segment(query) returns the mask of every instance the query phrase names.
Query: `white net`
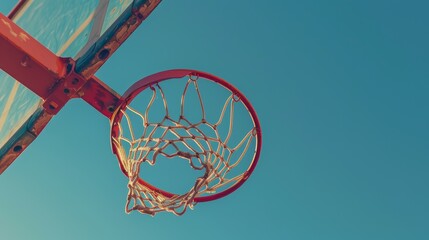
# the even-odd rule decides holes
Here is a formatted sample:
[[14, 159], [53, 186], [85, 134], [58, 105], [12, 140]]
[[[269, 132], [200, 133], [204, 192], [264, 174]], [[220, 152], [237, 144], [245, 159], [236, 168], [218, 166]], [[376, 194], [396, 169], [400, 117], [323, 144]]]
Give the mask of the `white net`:
[[[115, 146], [121, 166], [128, 176], [128, 195], [125, 209], [127, 213], [136, 210], [142, 213], [153, 215], [161, 211], [168, 211], [180, 216], [189, 208], [193, 208], [194, 204], [200, 199], [212, 200], [210, 196], [227, 192], [248, 177], [248, 168], [253, 163], [257, 146], [257, 129], [252, 118], [240, 97], [227, 88], [222, 86], [224, 92], [221, 104], [215, 103], [207, 104], [220, 110], [212, 111], [210, 115], [217, 115], [214, 121], [209, 121], [207, 111], [199, 85], [203, 81], [208, 82], [207, 79], [190, 76], [189, 78], [175, 79], [184, 83], [181, 90], [174, 86], [174, 91], [179, 93], [178, 109], [175, 115], [169, 108], [166, 92], [159, 82], [146, 89], [146, 102], [142, 101], [135, 103], [139, 105], [144, 105], [144, 111], [138, 111], [130, 102], [125, 108], [121, 109], [122, 119], [117, 122], [118, 132], [117, 136], [112, 136], [112, 142]], [[165, 159], [181, 159], [186, 161], [192, 169], [201, 173], [194, 181], [185, 194], [174, 194], [159, 189], [148, 184], [142, 170], [143, 164], [155, 165], [161, 157]], [[250, 124], [244, 124], [246, 120], [240, 120], [240, 126], [235, 128], [236, 110], [237, 106], [246, 112], [239, 117], [245, 117]], [[187, 105], [192, 105], [194, 114], [198, 112], [199, 117], [185, 117]], [[192, 101], [186, 100], [188, 96], [191, 88], [195, 97]], [[157, 101], [163, 103], [157, 105]], [[158, 111], [153, 110], [157, 107]]]

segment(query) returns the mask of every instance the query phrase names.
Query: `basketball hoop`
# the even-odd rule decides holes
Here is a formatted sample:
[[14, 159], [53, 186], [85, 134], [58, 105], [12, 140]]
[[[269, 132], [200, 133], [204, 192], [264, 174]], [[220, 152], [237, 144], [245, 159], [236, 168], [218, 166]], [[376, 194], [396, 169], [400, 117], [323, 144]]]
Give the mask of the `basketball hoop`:
[[[152, 75], [137, 82], [126, 91], [111, 118], [111, 139], [113, 151], [118, 159], [121, 170], [128, 178], [128, 195], [125, 210], [128, 213], [135, 210], [145, 214], [154, 215], [158, 212], [165, 211], [180, 215], [197, 203], [215, 200], [230, 194], [238, 188], [249, 178], [257, 164], [261, 149], [261, 131], [260, 124], [255, 111], [245, 96], [229, 83], [217, 77], [203, 72], [192, 70], [170, 70]], [[144, 180], [141, 171], [143, 166], [155, 165], [160, 157], [171, 159], [178, 159], [187, 161], [192, 169], [203, 173], [184, 194], [172, 193], [161, 189]], [[188, 96], [191, 90], [195, 92], [194, 110], [201, 114], [197, 118], [188, 116], [187, 110], [189, 103]], [[220, 104], [205, 105], [205, 96], [212, 96], [215, 90], [222, 92], [219, 98]], [[169, 85], [174, 83], [175, 92], [180, 94], [178, 101], [172, 101], [165, 89]], [[210, 88], [210, 92], [203, 92], [199, 86], [212, 83], [218, 87]], [[143, 94], [147, 96], [144, 101], [134, 102], [138, 96]], [[178, 106], [175, 117], [171, 108], [172, 102]], [[154, 110], [156, 101], [161, 101], [158, 111]], [[237, 115], [237, 109], [244, 109], [244, 114]], [[138, 110], [135, 106], [143, 106], [143, 110]], [[239, 124], [235, 121], [240, 117]], [[250, 124], [245, 126], [247, 119]]]
[[[230, 194], [241, 186], [251, 175], [259, 159], [261, 148], [261, 127], [254, 109], [243, 94], [224, 80], [209, 74], [192, 70], [171, 70], [152, 75], [139, 81], [129, 88], [122, 97], [94, 75], [104, 63], [159, 4], [161, 0], [129, 1], [119, 1], [118, 6], [123, 10], [105, 19], [110, 8], [102, 1], [94, 8], [59, 9], [77, 14], [72, 22], [62, 18], [52, 24], [44, 25], [46, 14], [36, 14], [53, 7], [30, 4], [32, 1], [21, 0], [8, 18], [0, 13], [0, 50], [0, 67], [6, 74], [0, 73], [0, 78], [7, 82], [0, 91], [9, 98], [0, 106], [4, 108], [0, 121], [0, 135], [6, 139], [0, 142], [0, 174], [23, 152], [54, 116], [73, 98], [81, 98], [110, 120], [112, 149], [119, 161], [120, 168], [128, 179], [128, 195], [125, 209], [127, 213], [134, 211], [152, 215], [165, 210], [180, 216], [197, 203], [215, 200]], [[167, 174], [157, 175], [154, 181], [150, 176], [162, 163], [169, 161], [167, 166], [174, 165]], [[77, 31], [72, 34], [66, 29], [88, 29], [86, 25], [93, 26], [90, 38], [75, 40], [83, 32]], [[45, 33], [35, 38], [23, 29], [41, 32]], [[165, 181], [156, 182], [162, 175], [171, 183], [169, 187], [164, 186]], [[181, 164], [192, 173], [182, 174]], [[184, 188], [171, 190], [171, 186], [175, 187], [184, 182]], [[21, 27], [15, 24], [19, 17], [25, 24]], [[176, 172], [181, 173], [179, 182], [173, 176]], [[98, 31], [102, 26], [103, 34]]]

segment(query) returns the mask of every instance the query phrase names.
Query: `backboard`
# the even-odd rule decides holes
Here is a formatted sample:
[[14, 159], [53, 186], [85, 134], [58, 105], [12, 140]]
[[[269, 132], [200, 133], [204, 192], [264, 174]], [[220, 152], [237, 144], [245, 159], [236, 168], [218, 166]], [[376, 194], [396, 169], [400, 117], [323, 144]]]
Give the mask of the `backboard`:
[[[46, 0], [20, 0], [8, 17], [19, 26], [53, 52], [62, 57], [72, 57], [76, 62], [76, 71], [84, 76], [92, 76], [108, 58], [127, 38], [138, 26], [142, 22], [135, 19], [138, 14], [140, 19], [145, 19], [159, 3], [161, 0], [80, 0], [68, 1]], [[40, 133], [52, 117], [42, 108], [42, 99], [4, 72], [0, 70], [0, 175]], [[109, 49], [109, 54], [100, 58], [100, 52], [104, 49]]]

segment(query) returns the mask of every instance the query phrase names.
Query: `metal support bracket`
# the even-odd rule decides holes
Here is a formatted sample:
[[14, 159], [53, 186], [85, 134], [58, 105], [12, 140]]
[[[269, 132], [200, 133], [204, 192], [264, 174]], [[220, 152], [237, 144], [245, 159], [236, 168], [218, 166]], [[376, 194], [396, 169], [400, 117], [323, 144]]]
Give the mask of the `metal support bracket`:
[[84, 86], [87, 81], [88, 80], [75, 72], [75, 61], [71, 58], [60, 58], [66, 66], [66, 76], [63, 78], [58, 80], [51, 89], [50, 93], [42, 105], [49, 114], [55, 114], [72, 98], [78, 97], [76, 93]]

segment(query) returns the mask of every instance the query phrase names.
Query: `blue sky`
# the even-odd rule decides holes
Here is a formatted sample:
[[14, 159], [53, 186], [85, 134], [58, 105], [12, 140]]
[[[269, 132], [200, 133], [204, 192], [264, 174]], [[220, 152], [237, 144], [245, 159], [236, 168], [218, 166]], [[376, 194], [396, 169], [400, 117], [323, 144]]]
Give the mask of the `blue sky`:
[[[200, 204], [182, 217], [161, 213], [154, 217], [124, 213], [127, 181], [118, 168], [117, 160], [111, 152], [109, 140], [109, 123], [105, 118], [81, 100], [73, 100], [55, 117], [41, 135], [0, 178], [0, 239], [112, 239], [135, 238], [168, 239], [262, 239], [360, 239], [425, 239], [429, 234], [429, 188], [429, 125], [428, 94], [429, 88], [428, 1], [343, 1], [336, 0], [324, 1], [242, 1], [211, 0], [207, 1], [163, 1], [153, 14], [114, 55], [96, 75], [121, 94], [133, 83], [144, 76], [170, 68], [194, 68], [218, 75], [235, 85], [248, 97], [257, 111], [262, 125], [264, 146], [259, 164], [251, 178], [234, 194], [214, 202]], [[1, 1], [0, 10], [4, 15], [13, 7], [12, 1]]]

